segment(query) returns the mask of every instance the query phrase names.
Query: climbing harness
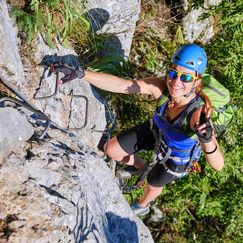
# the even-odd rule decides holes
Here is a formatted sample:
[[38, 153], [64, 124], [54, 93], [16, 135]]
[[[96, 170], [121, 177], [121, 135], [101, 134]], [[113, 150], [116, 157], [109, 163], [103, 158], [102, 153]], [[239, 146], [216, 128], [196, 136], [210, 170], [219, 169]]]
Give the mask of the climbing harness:
[[[168, 145], [163, 139], [163, 135], [168, 128], [172, 129], [173, 131], [181, 133], [186, 135], [187, 133], [183, 130], [178, 128], [183, 128], [183, 123], [192, 110], [192, 103], [188, 104], [187, 108], [184, 111], [184, 113], [181, 113], [177, 116], [170, 122], [168, 121], [166, 117], [160, 114], [157, 108], [155, 113], [167, 126], [163, 130], [159, 129], [159, 136], [157, 135], [158, 133], [153, 127], [153, 120], [151, 123], [151, 129], [156, 137], [155, 153], [152, 162], [148, 164], [148, 167], [144, 168], [138, 178], [135, 184], [131, 186], [125, 186], [120, 183], [122, 192], [130, 192], [137, 189], [141, 188], [144, 184], [145, 177], [149, 174], [153, 167], [157, 163], [162, 164], [167, 173], [171, 174], [176, 177], [179, 178], [187, 174], [188, 173], [193, 174], [191, 173], [199, 172], [199, 166], [197, 170], [196, 167], [195, 159], [200, 147], [200, 145], [195, 139], [195, 143], [191, 149], [177, 149]], [[168, 166], [167, 161], [171, 161], [171, 160], [184, 166], [184, 170], [180, 170], [176, 167], [175, 171], [171, 170]], [[168, 96], [162, 95], [158, 101], [157, 106], [165, 105], [168, 100]], [[172, 150], [181, 153], [190, 153], [190, 157], [180, 157], [173, 155], [172, 157]], [[179, 119], [180, 117], [179, 123], [179, 127], [177, 128], [172, 125], [175, 121]], [[197, 100], [197, 97], [194, 99]]]
[[137, 190], [144, 186], [146, 177], [152, 169], [155, 164], [157, 163], [162, 164], [167, 172], [168, 173], [173, 175], [179, 178], [187, 174], [188, 173], [193, 174], [197, 172], [201, 172], [201, 169], [199, 165], [196, 161], [193, 161], [195, 153], [193, 153], [193, 155], [188, 164], [182, 172], [177, 172], [173, 171], [167, 166], [166, 161], [170, 158], [171, 150], [168, 151], [170, 152], [165, 153], [162, 157], [162, 153], [157, 151], [157, 154], [154, 155], [153, 161], [149, 163], [146, 167], [144, 167], [134, 185], [128, 186], [123, 184], [123, 182], [121, 178], [117, 178], [119, 179], [119, 185], [122, 191], [122, 193], [128, 193], [132, 191]]

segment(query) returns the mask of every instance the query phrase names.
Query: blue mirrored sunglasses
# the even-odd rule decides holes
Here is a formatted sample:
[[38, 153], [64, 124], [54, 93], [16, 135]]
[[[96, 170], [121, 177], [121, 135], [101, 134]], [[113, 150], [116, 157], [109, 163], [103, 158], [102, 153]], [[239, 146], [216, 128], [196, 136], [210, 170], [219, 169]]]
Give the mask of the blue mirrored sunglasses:
[[192, 79], [197, 79], [197, 77], [187, 74], [179, 72], [178, 71], [171, 68], [169, 68], [168, 73], [170, 78], [175, 79], [179, 76], [181, 81], [184, 82], [191, 82], [194, 80]]

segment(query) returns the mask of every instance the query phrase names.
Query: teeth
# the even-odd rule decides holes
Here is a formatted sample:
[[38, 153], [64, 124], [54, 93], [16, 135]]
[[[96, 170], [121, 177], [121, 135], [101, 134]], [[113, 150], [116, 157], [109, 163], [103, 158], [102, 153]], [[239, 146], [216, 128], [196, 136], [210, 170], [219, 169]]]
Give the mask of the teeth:
[[176, 87], [172, 86], [173, 89], [180, 90], [181, 88], [180, 87]]

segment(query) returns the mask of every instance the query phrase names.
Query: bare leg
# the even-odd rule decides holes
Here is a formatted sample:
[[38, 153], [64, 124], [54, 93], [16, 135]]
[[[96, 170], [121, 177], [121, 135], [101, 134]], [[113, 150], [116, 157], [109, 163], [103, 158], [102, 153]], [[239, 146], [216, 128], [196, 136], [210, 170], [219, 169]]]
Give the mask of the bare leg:
[[[122, 162], [128, 165], [133, 165], [137, 168], [139, 169], [143, 167], [144, 166], [146, 162], [141, 159], [138, 155], [130, 155], [125, 152], [121, 147], [118, 142], [116, 137], [113, 137], [110, 141], [108, 146], [107, 153], [108, 156], [117, 161]], [[104, 149], [106, 149], [107, 143], [104, 145]]]
[[[113, 137], [110, 141], [108, 146], [107, 153], [108, 156], [117, 161], [122, 162], [128, 165], [133, 165], [137, 168], [139, 169], [143, 167], [144, 166], [146, 162], [141, 159], [138, 155], [130, 155], [125, 152], [121, 147], [118, 142], [116, 137]], [[143, 196], [138, 202], [142, 207], [146, 207], [149, 203], [158, 197], [161, 193], [163, 188], [161, 187], [157, 187], [151, 186], [147, 181], [145, 191]], [[106, 148], [107, 144], [106, 145], [105, 143], [104, 148]]]
[[162, 192], [163, 187], [157, 187], [151, 186], [147, 181], [145, 191], [143, 196], [142, 198], [138, 200], [138, 202], [142, 207], [146, 207], [148, 204], [149, 203], [157, 198]]

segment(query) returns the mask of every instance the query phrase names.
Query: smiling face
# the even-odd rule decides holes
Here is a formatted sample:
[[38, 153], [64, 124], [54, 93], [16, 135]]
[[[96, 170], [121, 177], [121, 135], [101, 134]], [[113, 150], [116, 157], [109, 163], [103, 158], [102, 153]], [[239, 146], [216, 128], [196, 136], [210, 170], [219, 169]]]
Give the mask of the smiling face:
[[[190, 82], [182, 82], [180, 79], [179, 75], [174, 79], [170, 78], [169, 74], [168, 76], [167, 74], [167, 86], [170, 93], [171, 97], [177, 98], [178, 97], [182, 97], [185, 95], [187, 95], [192, 89], [194, 84], [195, 87], [199, 85], [200, 83], [200, 79], [196, 80], [192, 79], [194, 81]], [[196, 72], [183, 67], [178, 65], [173, 64], [172, 67], [173, 69], [178, 71], [179, 72], [187, 74], [194, 76], [196, 76]]]

